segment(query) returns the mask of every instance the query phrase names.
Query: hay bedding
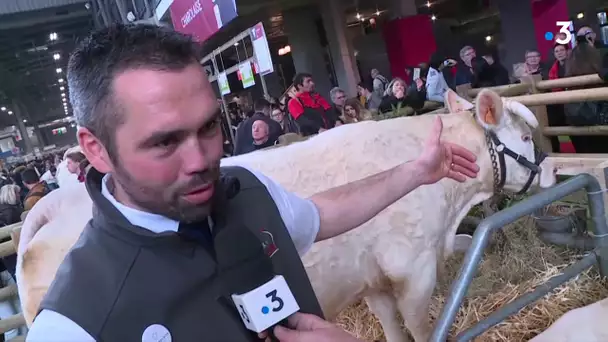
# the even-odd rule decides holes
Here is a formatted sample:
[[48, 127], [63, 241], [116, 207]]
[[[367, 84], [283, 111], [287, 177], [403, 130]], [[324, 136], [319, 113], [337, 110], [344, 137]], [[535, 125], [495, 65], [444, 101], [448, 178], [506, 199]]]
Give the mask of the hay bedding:
[[[470, 287], [465, 301], [461, 307], [450, 333], [451, 338], [487, 316], [498, 308], [539, 285], [581, 257], [574, 251], [545, 244], [536, 237], [536, 231], [532, 218], [524, 218], [504, 229], [504, 236], [498, 236], [488, 249], [480, 266], [480, 271]], [[569, 310], [587, 305], [602, 299], [608, 297], [608, 282], [601, 280], [595, 269], [591, 269], [558, 288], [538, 302], [530, 305], [475, 339], [476, 342], [513, 341], [526, 341], [545, 330], [556, 320]], [[358, 337], [367, 341], [384, 340], [381, 328], [377, 319], [369, 312], [365, 303], [361, 302], [345, 310], [337, 319], [338, 324]], [[434, 321], [441, 311], [449, 286], [459, 270], [463, 256], [459, 255], [448, 260], [446, 280], [438, 283], [431, 307], [430, 320]]]

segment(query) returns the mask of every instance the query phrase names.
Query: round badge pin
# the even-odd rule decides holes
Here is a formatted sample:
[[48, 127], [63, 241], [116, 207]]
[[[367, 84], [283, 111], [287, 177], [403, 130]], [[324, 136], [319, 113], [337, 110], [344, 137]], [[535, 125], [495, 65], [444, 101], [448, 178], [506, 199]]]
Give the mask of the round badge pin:
[[144, 331], [142, 335], [142, 342], [172, 342], [171, 335], [169, 331], [165, 326], [158, 324], [154, 324], [147, 327]]

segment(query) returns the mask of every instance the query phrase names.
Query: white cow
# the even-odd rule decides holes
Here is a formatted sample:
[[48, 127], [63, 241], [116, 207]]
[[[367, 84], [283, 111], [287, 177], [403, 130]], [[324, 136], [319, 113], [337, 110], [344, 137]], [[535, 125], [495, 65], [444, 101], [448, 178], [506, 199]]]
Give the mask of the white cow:
[[529, 341], [531, 342], [604, 342], [608, 341], [608, 326], [605, 321], [608, 320], [608, 298], [584, 307], [572, 310], [566, 313], [553, 324], [544, 332]]
[[[493, 171], [484, 129], [492, 130], [505, 145], [529, 160], [534, 160], [534, 148], [530, 130], [538, 125], [534, 115], [523, 105], [500, 98], [492, 91], [483, 91], [478, 95], [476, 115], [466, 111], [442, 116], [444, 127], [442, 138], [465, 146], [477, 155], [480, 172], [477, 178], [462, 184], [446, 179], [436, 184], [422, 187], [400, 200], [360, 227], [341, 236], [316, 244], [303, 259], [313, 287], [327, 317], [331, 319], [355, 301], [365, 298], [370, 308], [380, 319], [388, 341], [403, 341], [407, 339], [398, 319], [398, 312], [404, 318], [406, 326], [417, 342], [427, 340], [431, 331], [428, 319], [429, 302], [443, 258], [453, 252], [454, 238], [458, 225], [473, 206], [491, 197], [493, 193]], [[280, 148], [256, 152], [223, 160], [222, 165], [242, 165], [259, 170], [290, 190], [304, 197], [374, 174], [415, 158], [431, 128], [436, 115], [427, 115], [374, 122], [363, 122], [332, 129], [306, 141]], [[91, 213], [91, 203], [83, 187], [60, 189], [42, 199], [29, 215], [24, 223], [17, 268], [18, 284], [26, 320], [31, 324], [39, 304], [64, 256], [77, 239]], [[505, 189], [520, 191], [531, 172], [507, 156]], [[555, 181], [552, 166], [542, 165], [541, 176], [536, 178], [534, 185], [551, 186]], [[452, 113], [471, 105], [450, 92], [447, 97]]]

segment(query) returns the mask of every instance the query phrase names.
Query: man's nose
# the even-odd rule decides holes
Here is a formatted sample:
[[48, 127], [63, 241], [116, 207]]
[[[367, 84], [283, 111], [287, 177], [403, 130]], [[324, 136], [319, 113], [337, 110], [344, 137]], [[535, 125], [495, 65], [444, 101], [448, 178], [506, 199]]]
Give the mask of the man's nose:
[[206, 170], [209, 166], [210, 163], [209, 152], [205, 144], [201, 143], [197, 141], [197, 142], [190, 145], [182, 156], [182, 162], [183, 168], [186, 173], [197, 173]]

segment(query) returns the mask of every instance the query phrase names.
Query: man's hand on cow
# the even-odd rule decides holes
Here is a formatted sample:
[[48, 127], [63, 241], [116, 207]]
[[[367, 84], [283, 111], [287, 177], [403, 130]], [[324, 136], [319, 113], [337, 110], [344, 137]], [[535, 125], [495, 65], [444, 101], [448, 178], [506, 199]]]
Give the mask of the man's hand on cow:
[[436, 118], [431, 133], [426, 142], [423, 150], [421, 154], [415, 161], [419, 168], [422, 184], [433, 184], [446, 177], [453, 179], [459, 182], [463, 182], [468, 178], [475, 178], [479, 170], [479, 166], [475, 163], [476, 157], [472, 152], [461, 146], [456, 144], [441, 141], [441, 135], [443, 127], [443, 123], [440, 117]]
[[[297, 313], [289, 317], [289, 323], [290, 328], [286, 328], [281, 326], [277, 326], [274, 331], [276, 338], [282, 342], [361, 342], [361, 341], [335, 325], [316, 316], [308, 314]], [[266, 341], [270, 340], [266, 337]]]

